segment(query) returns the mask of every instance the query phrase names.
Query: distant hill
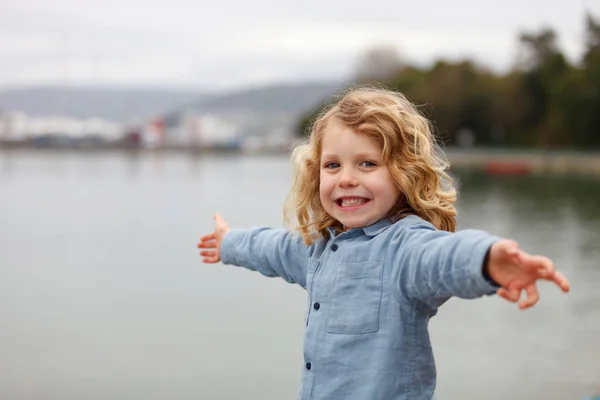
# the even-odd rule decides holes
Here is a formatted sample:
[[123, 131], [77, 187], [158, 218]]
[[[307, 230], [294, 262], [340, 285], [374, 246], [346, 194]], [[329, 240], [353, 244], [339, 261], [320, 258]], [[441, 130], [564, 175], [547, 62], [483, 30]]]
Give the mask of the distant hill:
[[331, 96], [337, 94], [343, 87], [344, 83], [322, 83], [306, 82], [308, 83], [284, 84], [273, 85], [241, 90], [221, 95], [209, 96], [195, 104], [194, 108], [203, 111], [214, 111], [245, 110], [259, 112], [279, 112], [289, 114], [301, 114], [313, 108]]
[[56, 114], [82, 118], [94, 116], [100, 117], [115, 121], [119, 121], [135, 117], [147, 118], [173, 110], [181, 106], [202, 100], [207, 94], [194, 91], [146, 88], [116, 88], [94, 87], [35, 87], [0, 90], [0, 110], [19, 110], [31, 115], [43, 115]]
[[343, 87], [343, 83], [320, 83], [309, 82], [303, 83], [272, 85], [247, 89], [217, 95], [206, 92], [143, 88], [61, 87], [36, 87], [0, 90], [0, 110], [18, 110], [34, 115], [60, 114], [81, 118], [96, 116], [116, 121], [122, 121], [133, 117], [144, 118], [165, 114], [173, 114], [185, 109], [201, 112], [224, 112], [241, 110], [260, 113], [271, 112], [298, 115], [314, 107], [330, 96], [335, 94]]

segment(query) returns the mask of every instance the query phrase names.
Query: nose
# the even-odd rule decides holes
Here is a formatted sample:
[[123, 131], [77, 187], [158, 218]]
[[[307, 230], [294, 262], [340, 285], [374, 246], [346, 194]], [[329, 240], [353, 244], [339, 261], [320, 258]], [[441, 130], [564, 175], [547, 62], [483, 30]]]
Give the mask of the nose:
[[358, 182], [356, 177], [352, 170], [349, 168], [342, 168], [339, 175], [338, 184], [339, 186], [344, 188], [347, 187], [354, 187], [358, 185]]

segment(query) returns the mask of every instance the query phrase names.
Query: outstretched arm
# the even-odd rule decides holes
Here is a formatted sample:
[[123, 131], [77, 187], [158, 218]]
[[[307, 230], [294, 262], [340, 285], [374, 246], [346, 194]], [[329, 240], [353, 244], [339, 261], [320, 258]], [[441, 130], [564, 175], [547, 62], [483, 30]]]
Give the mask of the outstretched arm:
[[[521, 308], [533, 306], [539, 297], [535, 284], [539, 278], [553, 281], [564, 291], [568, 291], [568, 281], [560, 274], [555, 272], [550, 260], [544, 257], [530, 255], [519, 250], [515, 242], [499, 238], [478, 230], [466, 230], [456, 233], [441, 231], [426, 223], [419, 223], [402, 229], [393, 240], [391, 248], [398, 249], [392, 255], [395, 266], [396, 274], [394, 281], [401, 295], [411, 300], [419, 300], [435, 308], [449, 297], [474, 298], [496, 293], [510, 301], [518, 301], [521, 290], [525, 289], [529, 297], [520, 304]], [[486, 272], [497, 285], [492, 285], [484, 276]]]
[[283, 229], [260, 228], [246, 229], [231, 229], [225, 220], [219, 214], [215, 213], [215, 231], [202, 236], [196, 247], [203, 249], [199, 252], [205, 263], [215, 263], [221, 261], [225, 264], [230, 264], [244, 267], [248, 269], [257, 271], [266, 276], [273, 277], [280, 277], [290, 283], [296, 283], [305, 288], [306, 284], [306, 273], [308, 258], [308, 248], [304, 243], [302, 237]]

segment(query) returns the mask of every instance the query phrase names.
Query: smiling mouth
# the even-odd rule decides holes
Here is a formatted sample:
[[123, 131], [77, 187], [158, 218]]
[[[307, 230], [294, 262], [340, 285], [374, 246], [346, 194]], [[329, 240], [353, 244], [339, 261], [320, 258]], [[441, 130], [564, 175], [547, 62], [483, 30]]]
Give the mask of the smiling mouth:
[[336, 200], [336, 203], [340, 208], [345, 209], [353, 209], [358, 208], [369, 202], [371, 200], [367, 199], [358, 197], [354, 197], [350, 198], [341, 198]]

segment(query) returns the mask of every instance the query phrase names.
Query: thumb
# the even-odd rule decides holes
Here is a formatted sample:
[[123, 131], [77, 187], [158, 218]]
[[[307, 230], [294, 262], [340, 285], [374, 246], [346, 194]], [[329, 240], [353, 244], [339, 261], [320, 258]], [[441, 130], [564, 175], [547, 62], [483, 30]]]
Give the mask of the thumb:
[[519, 253], [519, 246], [517, 242], [513, 240], [505, 240], [503, 244], [504, 244], [504, 249], [507, 255], [508, 255], [512, 257], [517, 256]]
[[220, 213], [216, 212], [214, 214], [215, 225], [216, 229], [226, 229], [228, 228], [228, 224], [227, 223], [221, 215]]
[[519, 246], [517, 242], [513, 240], [506, 239], [502, 239], [492, 245], [492, 250], [490, 256], [490, 263], [501, 263], [509, 261], [513, 262], [520, 260], [521, 251], [519, 250]]

